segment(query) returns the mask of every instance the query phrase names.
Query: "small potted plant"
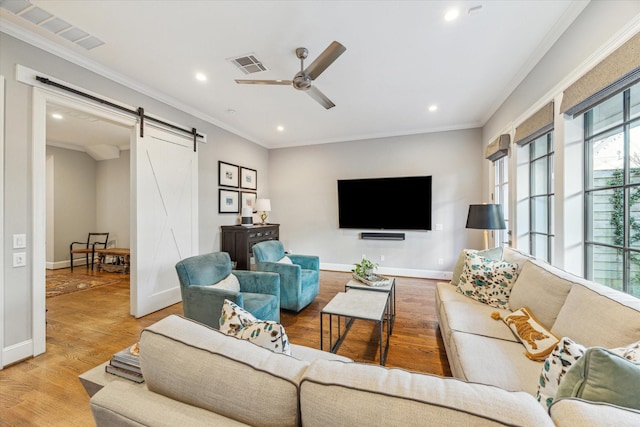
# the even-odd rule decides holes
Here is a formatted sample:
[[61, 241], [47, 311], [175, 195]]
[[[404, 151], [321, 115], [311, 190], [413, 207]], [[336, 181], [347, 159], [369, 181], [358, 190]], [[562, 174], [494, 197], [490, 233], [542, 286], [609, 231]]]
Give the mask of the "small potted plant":
[[355, 268], [351, 270], [354, 274], [360, 278], [367, 279], [371, 276], [372, 272], [379, 266], [368, 259], [363, 258], [360, 263], [354, 263]]

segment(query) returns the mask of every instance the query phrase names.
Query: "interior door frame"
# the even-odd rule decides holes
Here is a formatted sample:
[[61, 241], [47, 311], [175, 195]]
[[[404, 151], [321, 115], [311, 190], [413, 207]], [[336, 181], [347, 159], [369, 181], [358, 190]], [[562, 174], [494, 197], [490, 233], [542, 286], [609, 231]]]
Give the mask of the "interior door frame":
[[[137, 121], [134, 117], [119, 113], [111, 109], [90, 103], [78, 97], [52, 91], [46, 88], [33, 86], [32, 132], [32, 160], [31, 165], [32, 175], [32, 191], [31, 244], [31, 255], [30, 259], [32, 279], [32, 344], [31, 355], [35, 356], [44, 353], [46, 349], [46, 240], [46, 112], [48, 103], [64, 106], [96, 116], [107, 121], [113, 122], [130, 128], [133, 140]], [[134, 231], [137, 224], [131, 223], [130, 226]]]

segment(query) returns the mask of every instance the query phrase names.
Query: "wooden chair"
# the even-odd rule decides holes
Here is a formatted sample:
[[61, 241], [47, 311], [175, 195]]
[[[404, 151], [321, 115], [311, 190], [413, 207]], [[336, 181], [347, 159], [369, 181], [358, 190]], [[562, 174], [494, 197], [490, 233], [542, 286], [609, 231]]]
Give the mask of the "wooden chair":
[[[93, 271], [95, 252], [96, 248], [101, 249], [106, 249], [108, 241], [109, 233], [93, 233], [89, 232], [86, 242], [72, 242], [70, 245], [70, 267], [72, 272], [73, 269], [74, 254], [84, 254], [87, 268], [90, 266]], [[78, 247], [74, 248], [74, 245], [83, 245], [83, 247]], [[89, 259], [89, 255], [91, 255], [90, 261]]]

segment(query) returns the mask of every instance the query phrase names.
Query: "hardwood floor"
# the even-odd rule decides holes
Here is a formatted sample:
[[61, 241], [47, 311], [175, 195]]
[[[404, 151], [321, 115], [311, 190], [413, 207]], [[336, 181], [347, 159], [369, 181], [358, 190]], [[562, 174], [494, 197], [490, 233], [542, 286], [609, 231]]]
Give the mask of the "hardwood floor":
[[[7, 367], [0, 372], [0, 426], [94, 426], [87, 395], [78, 378], [79, 374], [109, 359], [112, 354], [135, 342], [143, 328], [171, 314], [182, 314], [182, 304], [179, 303], [139, 319], [129, 316], [129, 278], [116, 273], [93, 273], [99, 275], [125, 278], [120, 283], [47, 299], [47, 350], [44, 354]], [[434, 292], [435, 281], [400, 277], [396, 279], [397, 313], [386, 366], [433, 374], [449, 376], [450, 372], [436, 322]], [[316, 348], [320, 348], [319, 323], [320, 310], [336, 293], [344, 290], [344, 285], [349, 277], [349, 273], [321, 271], [321, 292], [313, 303], [298, 314], [282, 311], [281, 321], [291, 342]], [[338, 352], [359, 362], [378, 363], [378, 336], [374, 322], [356, 321]]]

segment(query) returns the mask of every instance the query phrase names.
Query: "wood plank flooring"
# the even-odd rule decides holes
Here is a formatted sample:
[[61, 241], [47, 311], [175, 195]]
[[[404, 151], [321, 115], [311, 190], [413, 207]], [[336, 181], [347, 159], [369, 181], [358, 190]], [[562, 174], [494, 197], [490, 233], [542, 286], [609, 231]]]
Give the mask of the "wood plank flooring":
[[[116, 273], [93, 273], [99, 275], [123, 278], [116, 284], [47, 299], [47, 350], [45, 354], [7, 367], [0, 372], [0, 426], [95, 426], [89, 407], [89, 399], [78, 379], [79, 374], [109, 359], [112, 354], [135, 342], [143, 328], [171, 314], [182, 314], [182, 303], [177, 304], [139, 319], [129, 316], [129, 277]], [[386, 366], [397, 367], [413, 371], [449, 376], [450, 372], [435, 317], [434, 280], [401, 277], [396, 279], [397, 315]], [[321, 271], [321, 292], [312, 304], [297, 314], [283, 311], [281, 321], [291, 342], [316, 348], [320, 348], [319, 321], [321, 308], [337, 293], [344, 290], [344, 285], [349, 279], [349, 273]], [[377, 330], [374, 323], [357, 320], [337, 353], [361, 362], [379, 363]]]

